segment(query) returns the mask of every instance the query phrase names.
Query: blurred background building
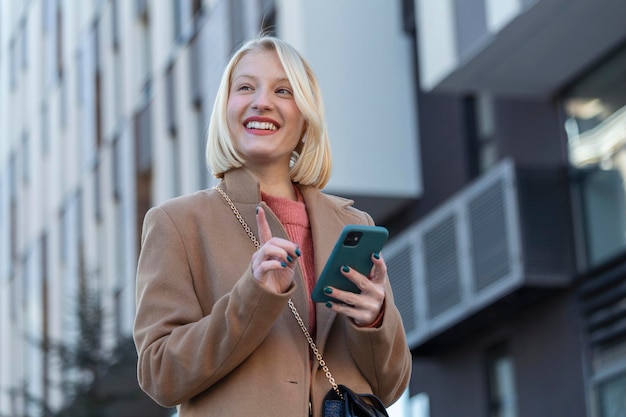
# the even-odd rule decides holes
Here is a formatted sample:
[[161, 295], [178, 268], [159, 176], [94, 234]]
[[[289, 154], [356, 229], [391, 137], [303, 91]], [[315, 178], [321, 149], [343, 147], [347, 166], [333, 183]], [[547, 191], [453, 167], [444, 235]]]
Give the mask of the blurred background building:
[[[59, 381], [97, 382], [101, 390], [136, 391], [134, 356], [115, 356], [118, 347], [128, 348], [134, 313], [135, 270], [143, 215], [148, 208], [169, 198], [216, 184], [204, 164], [205, 133], [220, 75], [229, 55], [243, 40], [265, 29], [293, 43], [313, 65], [324, 92], [335, 165], [327, 192], [350, 197], [392, 233], [384, 254], [415, 362], [409, 392], [400, 402], [403, 417], [434, 417], [615, 417], [626, 416], [626, 201], [624, 192], [626, 125], [626, 1], [617, 0], [0, 0], [0, 415], [38, 415], [36, 397], [56, 409], [72, 410], [72, 400]], [[70, 372], [37, 342], [58, 341], [69, 347], [85, 346], [85, 304], [98, 310], [98, 352], [107, 368], [95, 373], [76, 366]], [[172, 416], [139, 392], [130, 400], [119, 399], [107, 416]]]

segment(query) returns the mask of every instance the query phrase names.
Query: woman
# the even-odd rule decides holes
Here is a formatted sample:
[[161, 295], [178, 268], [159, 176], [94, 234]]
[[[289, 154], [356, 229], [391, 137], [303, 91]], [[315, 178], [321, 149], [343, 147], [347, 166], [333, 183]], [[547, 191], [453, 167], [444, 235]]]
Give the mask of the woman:
[[[267, 36], [247, 42], [235, 53], [224, 71], [210, 123], [206, 153], [212, 173], [222, 180], [219, 189], [205, 190], [169, 201], [149, 211], [145, 217], [137, 277], [137, 311], [133, 336], [138, 350], [138, 378], [142, 389], [163, 406], [179, 406], [180, 416], [322, 416], [322, 402], [331, 385], [310, 350], [306, 338], [287, 304], [292, 299], [337, 382], [359, 393], [374, 393], [388, 405], [395, 401], [407, 387], [412, 362], [399, 313], [394, 304], [383, 257], [373, 253], [373, 271], [367, 277], [351, 269], [343, 274], [361, 288], [360, 295], [327, 288], [340, 303], [314, 304], [309, 294], [344, 224], [374, 224], [369, 215], [352, 207], [353, 202], [321, 193], [330, 175], [330, 154], [320, 89], [310, 67], [293, 47], [276, 38]], [[258, 239], [258, 251], [250, 237]], [[250, 225], [248, 234], [241, 225]]]

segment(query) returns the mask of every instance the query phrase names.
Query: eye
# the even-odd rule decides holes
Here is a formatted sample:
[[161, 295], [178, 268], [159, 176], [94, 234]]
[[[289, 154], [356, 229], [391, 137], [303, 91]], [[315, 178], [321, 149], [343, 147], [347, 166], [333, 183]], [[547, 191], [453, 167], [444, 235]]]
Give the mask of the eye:
[[291, 90], [289, 88], [281, 87], [277, 89], [276, 92], [277, 93], [281, 95], [291, 95], [293, 94]]
[[246, 84], [240, 84], [236, 89], [236, 91], [251, 91], [252, 89], [252, 87], [250, 85]]

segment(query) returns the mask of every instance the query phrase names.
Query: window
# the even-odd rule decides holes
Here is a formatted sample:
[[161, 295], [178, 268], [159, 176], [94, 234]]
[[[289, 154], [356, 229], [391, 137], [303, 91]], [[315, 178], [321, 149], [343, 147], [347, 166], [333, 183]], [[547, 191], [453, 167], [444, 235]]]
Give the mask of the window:
[[626, 337], [622, 337], [601, 345], [592, 346], [592, 365], [594, 386], [595, 412], [593, 415], [599, 417], [620, 417], [626, 415]]
[[626, 415], [626, 371], [601, 383], [598, 388], [598, 395], [599, 417], [618, 417]]
[[166, 123], [170, 136], [176, 136], [177, 132], [176, 117], [176, 80], [174, 68], [174, 64], [172, 62], [167, 68], [165, 76], [165, 91], [166, 95], [165, 99]]
[[116, 53], [119, 49], [119, 37], [120, 37], [119, 33], [118, 10], [118, 0], [110, 0], [111, 10], [111, 40], [112, 48]]
[[98, 107], [97, 103], [99, 99], [96, 72], [97, 74], [97, 45], [98, 41], [97, 30], [97, 26], [94, 26], [85, 39], [81, 48], [79, 68], [79, 83], [80, 87], [79, 91], [80, 115], [82, 146], [82, 156], [87, 165], [91, 167], [95, 161], [95, 154], [98, 137], [97, 130], [97, 115]]
[[202, 109], [200, 108], [194, 112], [196, 124], [197, 151], [198, 159], [198, 182], [199, 188], [205, 188], [208, 184], [208, 172], [205, 155], [206, 139], [206, 127]]
[[181, 180], [180, 147], [180, 143], [179, 139], [175, 136], [170, 136], [170, 143], [171, 173], [171, 191], [173, 196], [180, 195], [182, 190], [181, 185]]
[[197, 109], [200, 109], [203, 103], [202, 102], [204, 82], [206, 75], [206, 71], [203, 67], [203, 56], [204, 58], [202, 39], [200, 36], [195, 36], [190, 43], [190, 50], [189, 57], [191, 61], [189, 66], [190, 70], [190, 74], [189, 78], [190, 82], [189, 88], [193, 106]]
[[30, 182], [30, 171], [31, 151], [30, 140], [28, 132], [24, 131], [22, 134], [22, 183], [27, 186]]
[[48, 155], [50, 151], [50, 130], [49, 109], [47, 104], [43, 102], [41, 110], [41, 150], [43, 155]]
[[112, 148], [112, 165], [111, 170], [113, 178], [112, 179], [112, 188], [113, 200], [118, 203], [122, 197], [122, 182], [121, 178], [122, 172], [121, 173], [122, 167], [121, 140], [119, 136], [118, 136], [113, 139]]
[[172, 0], [173, 2], [174, 14], [173, 12], [174, 24], [174, 39], [178, 42], [183, 43], [187, 43], [183, 36], [185, 27], [189, 18], [188, 1], [182, 0]]
[[26, 19], [23, 19], [21, 23], [21, 35], [20, 39], [21, 47], [21, 67], [22, 71], [26, 71], [28, 68], [28, 27]]
[[150, 101], [145, 106], [136, 113], [134, 117], [134, 127], [136, 156], [137, 168], [138, 172], [142, 174], [150, 172], [152, 167], [152, 146], [151, 123], [151, 110]]
[[10, 206], [9, 209], [10, 223], [9, 221], [10, 229], [10, 257], [12, 265], [16, 263], [18, 254], [17, 249], [17, 228], [18, 224], [17, 209], [17, 165], [15, 152], [10, 156], [9, 163], [9, 202]]
[[44, 38], [43, 42], [44, 50], [45, 80], [47, 84], [52, 84], [56, 82], [59, 73], [61, 69], [62, 43], [62, 26], [60, 21], [61, 17], [61, 7], [58, 0], [48, 0], [43, 3], [43, 32]]
[[487, 351], [486, 357], [486, 361], [489, 402], [489, 417], [517, 417], [517, 398], [515, 384], [515, 378], [513, 360], [506, 344], [500, 344]]
[[59, 123], [61, 128], [63, 129], [67, 128], [68, 114], [68, 88], [66, 79], [67, 77], [62, 73], [59, 79]]
[[176, 109], [176, 81], [175, 77], [174, 64], [170, 64], [167, 69], [165, 82], [166, 84], [166, 121], [169, 134], [170, 143], [171, 173], [171, 185], [172, 195], [179, 195], [181, 191], [180, 141], [177, 136]]
[[100, 223], [103, 217], [102, 210], [101, 171], [101, 164], [99, 160], [97, 160], [92, 173], [93, 177], [93, 181], [94, 205], [94, 214], [96, 222]]
[[626, 74], [623, 70], [626, 66], [626, 46], [576, 83], [564, 96], [562, 103], [565, 116], [564, 129], [568, 139], [569, 159], [575, 179], [575, 190], [578, 197], [580, 217], [579, 222], [584, 234], [583, 253], [587, 256], [586, 268], [592, 268], [626, 252], [626, 195], [624, 187], [626, 176], [626, 136], [623, 129], [626, 124]]
[[13, 92], [17, 87], [17, 59], [16, 46], [15, 37], [9, 41], [9, 77], [10, 87]]

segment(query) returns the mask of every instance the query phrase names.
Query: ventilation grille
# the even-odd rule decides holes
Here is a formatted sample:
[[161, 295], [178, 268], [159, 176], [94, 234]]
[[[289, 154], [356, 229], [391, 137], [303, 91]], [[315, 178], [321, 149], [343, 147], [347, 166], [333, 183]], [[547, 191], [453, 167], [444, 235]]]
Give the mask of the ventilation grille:
[[483, 191], [468, 201], [468, 210], [474, 278], [475, 282], [475, 289], [479, 292], [489, 287], [500, 279], [509, 275], [511, 271], [512, 258], [511, 253], [511, 245], [507, 244], [511, 238], [507, 226], [507, 208], [505, 204], [505, 185], [503, 179], [499, 179]]
[[515, 171], [512, 163], [504, 161], [477, 180], [432, 213], [389, 242], [385, 250], [385, 255], [396, 302], [402, 316], [411, 348], [415, 347], [518, 288], [522, 279], [520, 232], [515, 185]]
[[456, 216], [451, 215], [434, 224], [434, 226], [423, 232], [425, 275], [425, 287], [428, 305], [428, 318], [432, 319], [449, 310], [461, 302], [460, 273], [457, 232], [458, 226]]

